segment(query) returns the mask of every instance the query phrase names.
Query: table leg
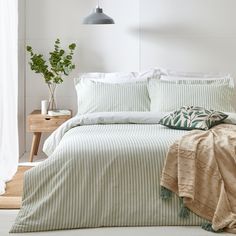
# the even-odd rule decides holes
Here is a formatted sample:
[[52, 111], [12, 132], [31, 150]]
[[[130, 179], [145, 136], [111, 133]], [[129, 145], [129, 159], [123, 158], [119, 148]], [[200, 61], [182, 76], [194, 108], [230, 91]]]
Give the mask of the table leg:
[[34, 152], [35, 150], [34, 155], [36, 155], [38, 154], [38, 150], [40, 142], [41, 137], [41, 133], [36, 133], [36, 139], [35, 148]]
[[37, 155], [39, 145], [41, 136], [41, 133], [40, 132], [37, 132], [33, 133], [33, 138], [31, 148], [29, 160], [31, 163], [33, 160], [34, 155]]

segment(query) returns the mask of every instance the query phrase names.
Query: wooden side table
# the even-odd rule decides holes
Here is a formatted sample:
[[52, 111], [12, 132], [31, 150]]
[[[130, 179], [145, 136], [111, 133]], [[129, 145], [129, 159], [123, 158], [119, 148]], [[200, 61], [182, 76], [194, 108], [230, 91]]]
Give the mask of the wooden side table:
[[32, 162], [35, 154], [36, 156], [38, 152], [38, 149], [41, 137], [41, 134], [45, 132], [45, 133], [52, 132], [55, 130], [66, 121], [72, 117], [71, 115], [55, 116], [41, 115], [41, 111], [40, 110], [36, 110], [31, 113], [28, 116], [27, 120], [28, 132], [32, 132], [33, 133], [33, 137], [30, 154], [29, 159], [30, 162]]

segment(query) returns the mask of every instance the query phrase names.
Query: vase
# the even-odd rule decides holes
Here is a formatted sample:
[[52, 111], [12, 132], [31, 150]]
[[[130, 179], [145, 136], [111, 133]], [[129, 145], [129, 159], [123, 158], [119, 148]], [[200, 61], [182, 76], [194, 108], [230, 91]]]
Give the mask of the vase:
[[48, 111], [51, 110], [57, 110], [55, 95], [56, 87], [57, 89], [57, 84], [53, 83], [52, 84], [48, 84], [49, 92], [49, 100]]

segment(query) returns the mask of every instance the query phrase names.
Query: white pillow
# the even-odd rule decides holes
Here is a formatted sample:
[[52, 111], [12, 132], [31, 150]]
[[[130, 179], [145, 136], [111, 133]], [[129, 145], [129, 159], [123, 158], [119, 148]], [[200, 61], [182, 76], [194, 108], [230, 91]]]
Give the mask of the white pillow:
[[227, 82], [221, 82], [213, 81], [211, 84], [206, 81], [203, 83], [196, 83], [196, 81], [179, 81], [174, 83], [171, 81], [165, 81], [154, 79], [149, 79], [148, 85], [149, 95], [151, 100], [151, 104], [150, 109], [152, 112], [156, 111], [167, 112], [172, 111], [178, 109], [183, 106], [198, 106], [210, 109], [227, 112], [234, 112], [234, 109], [232, 105], [233, 92], [233, 88], [230, 84], [230, 79], [227, 84]]
[[210, 73], [188, 72], [178, 71], [167, 69], [157, 69], [156, 67], [156, 70], [159, 70], [161, 75], [162, 76], [166, 76], [179, 78], [184, 79], [188, 78], [189, 79], [195, 78], [202, 79], [214, 79], [230, 77], [229, 74], [225, 73]]
[[112, 112], [135, 111], [150, 111], [150, 101], [147, 88], [147, 81], [142, 81], [126, 83], [106, 83], [85, 79], [81, 79], [79, 83], [76, 84], [76, 88], [78, 101], [78, 114], [81, 114], [97, 112]]
[[129, 72], [125, 73], [120, 72], [108, 73], [101, 73], [97, 72], [91, 73], [83, 73], [79, 74], [78, 78], [76, 78], [74, 79], [75, 85], [79, 83], [82, 80], [89, 80], [106, 83], [128, 83], [136, 81], [147, 81], [148, 78], [160, 78], [160, 70], [154, 69], [150, 69], [150, 70], [143, 72]]
[[112, 73], [104, 73], [95, 72], [91, 73], [83, 73], [79, 74], [78, 78], [75, 78], [75, 84], [79, 83], [82, 80], [89, 80], [101, 82], [110, 83], [124, 83], [129, 82], [137, 78], [137, 72], [132, 72], [122, 73], [118, 72]]

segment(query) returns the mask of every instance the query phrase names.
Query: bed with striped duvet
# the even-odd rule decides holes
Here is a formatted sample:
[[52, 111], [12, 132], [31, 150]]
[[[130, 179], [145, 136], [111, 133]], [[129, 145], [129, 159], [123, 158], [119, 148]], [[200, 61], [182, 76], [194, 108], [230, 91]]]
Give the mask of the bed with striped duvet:
[[94, 114], [75, 117], [64, 124], [49, 137], [44, 146], [44, 151], [50, 156], [47, 160], [26, 173], [24, 180], [24, 190], [22, 207], [10, 232], [15, 233], [98, 227], [133, 226], [162, 226], [185, 225], [200, 225], [204, 220], [191, 213], [189, 218], [184, 219], [177, 216], [180, 209], [179, 199], [176, 197], [168, 201], [163, 201], [160, 197], [160, 177], [168, 148], [174, 141], [184, 135], [186, 131], [174, 130], [158, 125], [159, 118], [164, 114], [141, 113], [114, 113]]

